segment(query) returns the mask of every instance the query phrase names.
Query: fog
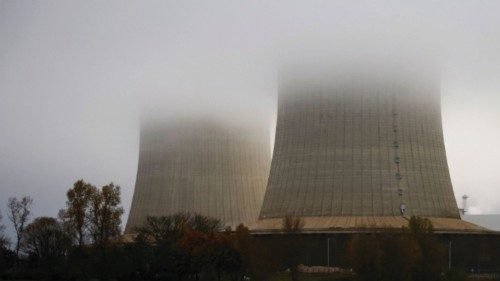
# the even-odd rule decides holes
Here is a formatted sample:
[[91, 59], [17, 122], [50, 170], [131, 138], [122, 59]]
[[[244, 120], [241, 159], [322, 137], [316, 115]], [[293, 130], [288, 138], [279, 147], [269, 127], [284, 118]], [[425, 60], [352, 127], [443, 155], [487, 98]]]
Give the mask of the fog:
[[432, 64], [439, 65], [441, 81], [444, 131], [450, 169], [456, 197], [468, 194], [470, 213], [500, 213], [500, 196], [497, 192], [500, 184], [500, 131], [497, 126], [500, 121], [500, 2], [476, 1], [417, 1], [413, 3], [397, 1], [122, 1], [0, 1], [0, 207], [6, 224], [7, 197], [29, 195], [34, 198], [33, 216], [56, 216], [59, 209], [64, 207], [65, 191], [80, 177], [100, 187], [111, 181], [122, 186], [123, 204], [127, 214], [131, 203], [138, 158], [140, 119], [149, 114], [215, 116], [236, 120], [266, 119], [272, 124], [276, 111], [277, 71], [284, 61], [291, 59], [329, 56], [347, 59], [384, 58], [403, 63], [408, 53], [425, 54]]

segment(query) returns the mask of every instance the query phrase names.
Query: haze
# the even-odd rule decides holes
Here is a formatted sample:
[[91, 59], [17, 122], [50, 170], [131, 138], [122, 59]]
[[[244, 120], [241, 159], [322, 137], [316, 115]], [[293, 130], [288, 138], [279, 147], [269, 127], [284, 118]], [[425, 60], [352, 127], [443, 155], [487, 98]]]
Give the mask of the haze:
[[325, 55], [345, 58], [380, 57], [402, 62], [407, 53], [427, 54], [441, 69], [445, 139], [454, 189], [460, 207], [462, 194], [469, 194], [470, 213], [500, 213], [500, 196], [497, 192], [500, 184], [500, 132], [498, 124], [500, 120], [500, 1], [420, 1], [414, 3], [395, 1], [169, 1], [0, 1], [0, 208], [5, 216], [7, 197], [29, 195], [34, 198], [34, 216], [56, 216], [59, 209], [64, 207], [66, 190], [80, 177], [99, 187], [111, 181], [122, 186], [123, 206], [128, 213], [135, 182], [139, 143], [139, 127], [141, 116], [159, 113], [169, 116], [189, 115], [210, 116], [238, 119], [266, 118], [273, 128], [275, 108], [277, 70], [284, 59]]

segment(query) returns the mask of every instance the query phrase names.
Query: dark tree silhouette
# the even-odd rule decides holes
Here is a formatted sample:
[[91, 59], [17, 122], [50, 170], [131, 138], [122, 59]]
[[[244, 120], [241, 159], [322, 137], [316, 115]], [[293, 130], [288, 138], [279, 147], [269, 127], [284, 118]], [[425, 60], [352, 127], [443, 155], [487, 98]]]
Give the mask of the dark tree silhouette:
[[272, 273], [277, 268], [276, 253], [262, 245], [259, 240], [255, 239], [250, 233], [250, 230], [242, 224], [237, 226], [234, 235], [235, 247], [241, 256], [243, 267], [242, 269], [245, 276], [249, 276], [253, 280], [261, 280], [263, 281], [268, 280]]
[[67, 254], [71, 246], [71, 238], [63, 229], [60, 222], [58, 222], [55, 218], [47, 217], [39, 217], [27, 226], [23, 234], [22, 247], [23, 251], [33, 256], [42, 261], [53, 264], [58, 261], [62, 261]]
[[6, 236], [5, 235], [4, 230], [5, 232], [5, 225], [2, 223], [3, 217], [2, 213], [0, 211], [0, 251], [1, 251], [8, 246], [9, 242]]
[[347, 256], [351, 266], [357, 274], [360, 280], [407, 281], [424, 281], [439, 280], [445, 271], [445, 263], [446, 259], [443, 247], [435, 237], [432, 224], [428, 219], [417, 217], [413, 217], [408, 221], [408, 226], [403, 227], [402, 232], [392, 231], [388, 230], [382, 233], [372, 234], [362, 234], [354, 235], [348, 243], [347, 250]]
[[19, 201], [16, 197], [12, 197], [8, 199], [8, 219], [12, 222], [14, 229], [16, 233], [16, 237], [15, 252], [17, 257], [19, 257], [19, 253], [21, 242], [22, 237], [26, 226], [28, 222], [31, 211], [31, 207], [33, 202], [32, 198], [28, 196], [24, 196]]
[[290, 269], [291, 273], [292, 281], [296, 281], [301, 252], [304, 250], [304, 244], [300, 234], [303, 228], [305, 223], [302, 219], [298, 217], [286, 216], [282, 222], [282, 230], [285, 235], [282, 239], [283, 242], [282, 253], [284, 256], [285, 265]]
[[409, 234], [413, 242], [417, 244], [421, 254], [421, 259], [418, 266], [419, 270], [415, 272], [413, 280], [423, 281], [430, 280], [438, 280], [446, 268], [446, 251], [444, 246], [439, 242], [434, 233], [434, 230], [431, 221], [425, 218], [417, 217], [413, 216], [409, 221], [408, 226], [403, 228], [404, 232]]

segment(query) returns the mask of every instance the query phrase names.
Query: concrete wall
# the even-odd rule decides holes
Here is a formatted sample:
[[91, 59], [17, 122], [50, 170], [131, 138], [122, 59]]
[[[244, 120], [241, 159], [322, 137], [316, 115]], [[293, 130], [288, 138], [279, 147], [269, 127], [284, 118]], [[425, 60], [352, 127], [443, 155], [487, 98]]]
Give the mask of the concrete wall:
[[135, 226], [140, 226], [147, 215], [168, 215], [180, 212], [198, 213], [218, 218], [224, 223], [234, 224], [256, 220], [262, 203], [268, 176], [270, 163], [269, 132], [266, 123], [261, 126], [238, 126], [200, 120], [172, 122], [158, 122], [142, 125], [141, 132], [140, 153], [136, 184], [126, 232], [130, 233]]
[[407, 215], [460, 218], [454, 196], [447, 163], [442, 131], [439, 88], [436, 83], [418, 81], [411, 83], [378, 77], [369, 79], [365, 76], [346, 76], [327, 77], [323, 80], [316, 79], [282, 77], [280, 84], [276, 135], [270, 175], [260, 219], [288, 216], [400, 216], [400, 202], [407, 204]]

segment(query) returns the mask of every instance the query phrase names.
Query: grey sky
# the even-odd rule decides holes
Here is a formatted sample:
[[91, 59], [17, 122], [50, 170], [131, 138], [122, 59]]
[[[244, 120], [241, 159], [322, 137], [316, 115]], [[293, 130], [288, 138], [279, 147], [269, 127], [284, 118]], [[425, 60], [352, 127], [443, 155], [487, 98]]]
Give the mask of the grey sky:
[[274, 112], [277, 64], [282, 58], [319, 53], [334, 53], [339, 56], [348, 56], [380, 54], [397, 58], [402, 49], [431, 52], [442, 66], [443, 118], [449, 165], [457, 199], [467, 192], [471, 211], [478, 213], [500, 213], [500, 148], [500, 16], [500, 1], [187, 1], [0, 1], [0, 207], [4, 215], [8, 196], [31, 195], [34, 199], [34, 216], [55, 216], [64, 205], [65, 192], [76, 179], [82, 178], [99, 186], [111, 181], [123, 186], [123, 206], [128, 213], [133, 190], [138, 157], [139, 120], [141, 115], [159, 111], [174, 115], [196, 112], [244, 117]]

